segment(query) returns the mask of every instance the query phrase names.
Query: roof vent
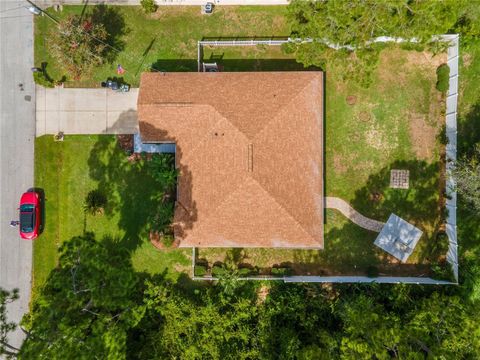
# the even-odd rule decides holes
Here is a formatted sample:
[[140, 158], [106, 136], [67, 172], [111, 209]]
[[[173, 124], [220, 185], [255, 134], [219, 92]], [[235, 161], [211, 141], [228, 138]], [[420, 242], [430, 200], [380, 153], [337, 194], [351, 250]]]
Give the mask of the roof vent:
[[248, 170], [249, 172], [253, 172], [253, 144], [249, 144], [248, 147]]

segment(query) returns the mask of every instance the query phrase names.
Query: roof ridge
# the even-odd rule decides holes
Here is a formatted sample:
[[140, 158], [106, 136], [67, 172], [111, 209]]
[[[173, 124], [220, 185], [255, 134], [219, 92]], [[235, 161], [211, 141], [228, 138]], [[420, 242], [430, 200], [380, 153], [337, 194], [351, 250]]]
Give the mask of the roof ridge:
[[[297, 224], [301, 227], [304, 232], [308, 233], [311, 238], [313, 239], [313, 237], [287, 209], [285, 209], [267, 189], [265, 189], [263, 185], [255, 179], [254, 179], [259, 185], [270, 197], [274, 199], [277, 204], [294, 219]], [[283, 106], [281, 110], [283, 110], [287, 105], [291, 103], [306, 90], [308, 86], [312, 85], [313, 81], [317, 79], [318, 77], [313, 78], [315, 79], [311, 79], [306, 86], [302, 88], [302, 90], [298, 92], [296, 96], [292, 97], [291, 101], [290, 101]], [[253, 143], [257, 137], [267, 129], [268, 125], [270, 125], [274, 120], [278, 120], [278, 114], [280, 113], [280, 109], [276, 114], [265, 126], [260, 132], [258, 132], [252, 140]], [[253, 172], [251, 176], [253, 179]]]
[[258, 131], [252, 139], [252, 143], [261, 133], [263, 133], [268, 126], [275, 120], [277, 120], [278, 115], [283, 109], [289, 105], [299, 96], [303, 93], [308, 86], [312, 85], [312, 82], [317, 79], [318, 75], [316, 77], [312, 79], [294, 96], [287, 102], [282, 106], [279, 108], [277, 112], [275, 112], [275, 116], [272, 116], [272, 117], [259, 132]]
[[274, 203], [278, 205], [280, 209], [281, 209], [286, 213], [289, 218], [291, 218], [296, 225], [311, 239], [315, 242], [317, 242], [317, 241], [300, 223], [290, 212], [281, 205], [271, 193], [267, 190], [251, 175], [249, 177], [267, 194], [268, 194], [269, 198], [271, 198]]
[[258, 181], [250, 175], [247, 175], [242, 183], [239, 184], [239, 186], [228, 194], [211, 213], [211, 215], [204, 220], [202, 224], [208, 224], [211, 217], [216, 213], [219, 208], [237, 193], [242, 187], [246, 186], [246, 184], [249, 179], [253, 181], [268, 197], [272, 201], [284, 212], [289, 219], [293, 221], [293, 222], [308, 238], [314, 242], [318, 243], [317, 239], [316, 239], [299, 223], [297, 219], [292, 216], [290, 212], [285, 209]]

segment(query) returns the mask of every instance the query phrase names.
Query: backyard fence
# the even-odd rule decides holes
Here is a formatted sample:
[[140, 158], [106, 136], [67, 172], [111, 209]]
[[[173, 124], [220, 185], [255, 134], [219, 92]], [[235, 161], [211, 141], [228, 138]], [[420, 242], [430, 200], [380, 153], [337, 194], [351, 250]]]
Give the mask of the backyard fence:
[[[452, 172], [457, 156], [457, 103], [458, 99], [459, 51], [459, 34], [435, 36], [433, 40], [441, 40], [448, 43], [447, 63], [450, 69], [449, 88], [446, 103], [446, 135], [447, 139], [446, 152], [446, 191], [447, 195], [446, 206], [448, 214], [446, 221], [446, 232], [449, 242], [447, 261], [451, 266], [455, 282], [446, 281], [423, 277], [392, 277], [384, 276], [372, 278], [365, 276], [289, 276], [279, 277], [263, 276], [239, 278], [239, 280], [282, 280], [286, 282], [350, 283], [400, 283], [441, 285], [458, 284], [458, 251], [456, 218], [457, 208], [457, 196], [455, 184]], [[216, 46], [253, 46], [262, 44], [277, 46], [287, 43], [309, 43], [315, 41], [311, 39], [302, 39], [284, 38], [286, 39], [218, 40], [206, 40], [198, 41], [198, 72], [202, 71], [203, 51], [203, 45]], [[410, 42], [418, 42], [414, 39], [410, 40], [383, 36], [373, 39], [370, 43], [393, 42], [397, 43]], [[192, 274], [194, 280], [219, 280], [214, 277], [194, 277], [195, 259], [195, 247], [192, 258]], [[334, 49], [344, 49], [354, 50], [353, 46], [332, 44], [319, 39], [319, 41]]]

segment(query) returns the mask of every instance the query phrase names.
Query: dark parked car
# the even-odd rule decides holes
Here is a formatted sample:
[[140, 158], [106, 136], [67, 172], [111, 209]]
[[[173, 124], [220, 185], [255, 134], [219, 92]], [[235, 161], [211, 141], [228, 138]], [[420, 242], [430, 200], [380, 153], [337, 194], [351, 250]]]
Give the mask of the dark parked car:
[[20, 221], [20, 235], [23, 239], [32, 240], [38, 237], [40, 225], [40, 197], [38, 193], [33, 191], [30, 191], [23, 194], [20, 200], [19, 217]]

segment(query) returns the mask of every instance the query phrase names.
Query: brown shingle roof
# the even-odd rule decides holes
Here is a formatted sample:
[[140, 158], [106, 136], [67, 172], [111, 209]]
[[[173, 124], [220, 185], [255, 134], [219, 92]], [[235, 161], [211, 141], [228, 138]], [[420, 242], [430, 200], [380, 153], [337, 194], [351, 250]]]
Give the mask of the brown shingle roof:
[[180, 172], [175, 220], [175, 234], [183, 247], [266, 247], [323, 248], [323, 77], [321, 72], [259, 72], [247, 73], [143, 73], [141, 80], [138, 107], [141, 134], [144, 141], [174, 141], [177, 145], [176, 159]]

